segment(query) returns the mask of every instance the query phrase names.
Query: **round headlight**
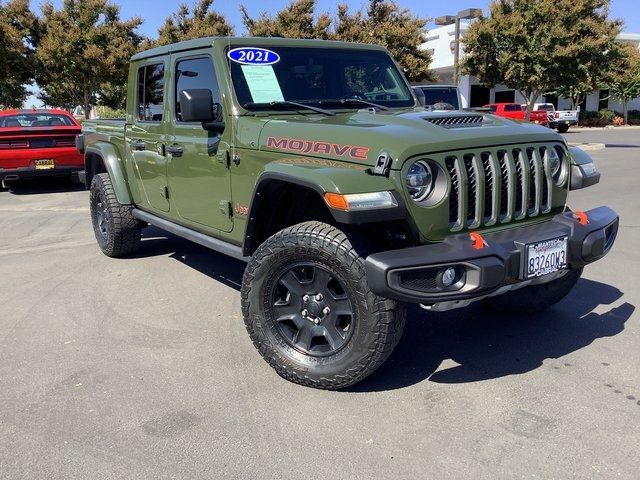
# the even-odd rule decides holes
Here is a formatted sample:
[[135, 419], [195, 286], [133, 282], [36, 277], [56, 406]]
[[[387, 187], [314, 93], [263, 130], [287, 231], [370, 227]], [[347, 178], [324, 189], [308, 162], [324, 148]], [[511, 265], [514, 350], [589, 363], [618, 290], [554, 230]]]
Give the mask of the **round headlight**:
[[433, 178], [432, 171], [427, 162], [421, 160], [412, 164], [407, 173], [406, 180], [407, 189], [412, 199], [417, 202], [424, 200], [431, 192], [433, 188]]
[[555, 147], [547, 149], [548, 161], [548, 167], [550, 171], [552, 177], [557, 186], [561, 186], [565, 181], [565, 169], [563, 165], [564, 152]]

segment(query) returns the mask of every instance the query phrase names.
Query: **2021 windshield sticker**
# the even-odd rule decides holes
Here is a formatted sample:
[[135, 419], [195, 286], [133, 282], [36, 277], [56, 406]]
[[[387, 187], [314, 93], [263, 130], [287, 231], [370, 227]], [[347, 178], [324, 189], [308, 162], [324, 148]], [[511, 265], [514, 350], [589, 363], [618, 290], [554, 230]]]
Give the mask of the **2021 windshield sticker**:
[[238, 47], [230, 50], [227, 54], [228, 58], [232, 61], [244, 65], [272, 65], [278, 63], [280, 60], [280, 55], [273, 51], [258, 47]]

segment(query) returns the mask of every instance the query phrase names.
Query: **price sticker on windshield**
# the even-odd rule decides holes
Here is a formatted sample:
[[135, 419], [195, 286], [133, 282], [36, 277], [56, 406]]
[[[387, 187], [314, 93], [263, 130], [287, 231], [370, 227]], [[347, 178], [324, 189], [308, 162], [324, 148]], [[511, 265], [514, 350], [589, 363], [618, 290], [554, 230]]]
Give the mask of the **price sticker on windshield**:
[[240, 47], [229, 50], [227, 54], [228, 58], [232, 61], [244, 65], [272, 65], [277, 63], [281, 60], [279, 54], [270, 50], [257, 47]]

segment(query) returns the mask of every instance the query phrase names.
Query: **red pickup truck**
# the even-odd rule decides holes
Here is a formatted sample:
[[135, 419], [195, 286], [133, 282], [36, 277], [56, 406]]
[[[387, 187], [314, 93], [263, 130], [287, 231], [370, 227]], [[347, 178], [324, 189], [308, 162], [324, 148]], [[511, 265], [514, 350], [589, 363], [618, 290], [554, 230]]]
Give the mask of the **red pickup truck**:
[[[490, 108], [495, 115], [523, 122], [525, 119], [525, 109], [521, 104], [515, 103], [495, 103], [485, 105], [485, 108]], [[533, 110], [531, 113], [529, 122], [539, 124], [547, 127], [549, 122], [546, 112]]]
[[64, 110], [10, 110], [0, 111], [0, 180], [5, 189], [8, 183], [23, 179], [44, 176], [70, 176], [84, 169], [84, 159], [75, 147], [75, 138], [81, 131], [81, 126], [72, 115]]

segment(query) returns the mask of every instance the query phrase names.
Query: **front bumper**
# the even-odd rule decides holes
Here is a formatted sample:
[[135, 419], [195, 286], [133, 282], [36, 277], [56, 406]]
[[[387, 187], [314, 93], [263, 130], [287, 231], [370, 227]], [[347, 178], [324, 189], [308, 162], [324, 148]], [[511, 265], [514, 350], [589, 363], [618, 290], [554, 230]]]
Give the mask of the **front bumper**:
[[[468, 234], [451, 235], [442, 243], [376, 253], [366, 258], [366, 270], [368, 282], [372, 291], [379, 296], [405, 302], [433, 305], [443, 302], [452, 302], [484, 297], [510, 286], [516, 287], [532, 283], [524, 278], [522, 259], [528, 244], [564, 236], [568, 237], [568, 266], [575, 269], [602, 258], [612, 247], [617, 234], [619, 219], [618, 215], [608, 207], [600, 207], [586, 212], [588, 224], [581, 224], [572, 212], [560, 214], [543, 223], [501, 231], [484, 235], [484, 247], [476, 248]], [[460, 278], [449, 288], [442, 287], [439, 275], [450, 266], [460, 273]], [[536, 279], [537, 284], [558, 277], [554, 274]]]

